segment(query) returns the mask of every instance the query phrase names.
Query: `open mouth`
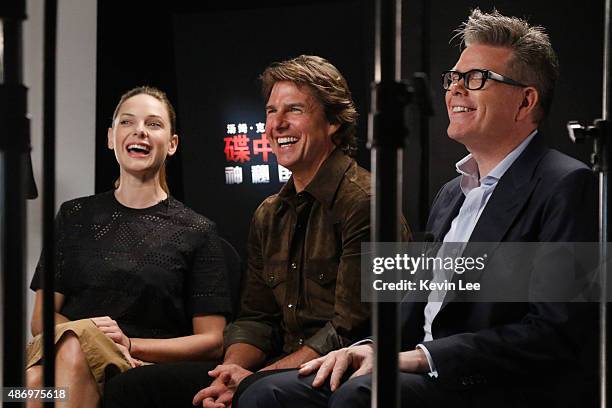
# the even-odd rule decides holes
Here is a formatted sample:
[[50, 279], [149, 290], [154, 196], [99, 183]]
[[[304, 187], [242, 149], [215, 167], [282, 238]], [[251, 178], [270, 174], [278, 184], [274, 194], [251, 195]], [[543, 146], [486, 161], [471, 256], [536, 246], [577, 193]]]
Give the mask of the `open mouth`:
[[140, 143], [132, 143], [127, 146], [127, 151], [133, 155], [142, 156], [147, 156], [150, 152], [151, 149], [148, 145]]
[[464, 106], [453, 106], [451, 110], [452, 110], [453, 113], [459, 113], [475, 111], [476, 109]]
[[277, 139], [277, 143], [281, 148], [284, 147], [286, 147], [295, 144], [299, 139], [295, 137], [281, 137]]

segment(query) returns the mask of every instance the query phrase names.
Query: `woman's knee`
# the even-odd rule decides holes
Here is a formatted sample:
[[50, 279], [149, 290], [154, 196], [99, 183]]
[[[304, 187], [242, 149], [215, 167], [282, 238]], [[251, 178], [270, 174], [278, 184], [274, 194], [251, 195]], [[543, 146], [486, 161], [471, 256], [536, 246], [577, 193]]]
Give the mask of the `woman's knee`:
[[66, 332], [62, 337], [58, 343], [56, 353], [56, 365], [63, 370], [78, 372], [88, 369], [87, 361], [84, 352], [82, 351], [79, 339], [76, 335], [70, 332]]
[[31, 367], [26, 370], [26, 384], [28, 388], [41, 388], [43, 385], [43, 365], [36, 365]]

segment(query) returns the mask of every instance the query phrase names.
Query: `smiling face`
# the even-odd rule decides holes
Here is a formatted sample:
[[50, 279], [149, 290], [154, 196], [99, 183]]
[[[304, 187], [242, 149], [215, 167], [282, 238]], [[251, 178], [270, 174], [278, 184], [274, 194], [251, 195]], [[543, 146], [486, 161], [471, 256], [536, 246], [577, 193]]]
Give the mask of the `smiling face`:
[[[513, 137], [518, 125], [517, 121], [522, 119], [518, 114], [524, 99], [524, 89], [519, 87], [488, 80], [483, 88], [479, 90], [466, 90], [462, 79], [459, 82], [451, 85], [445, 96], [446, 104], [449, 120], [448, 133], [449, 137], [463, 144], [471, 151], [475, 149], [485, 149]], [[463, 73], [473, 69], [487, 69], [511, 77], [508, 67], [512, 57], [512, 50], [507, 48], [480, 44], [473, 44], [465, 49], [453, 69]]]
[[113, 126], [108, 131], [108, 148], [114, 150], [116, 158], [120, 166], [122, 177], [126, 173], [141, 178], [157, 177], [160, 170], [167, 156], [173, 155], [176, 151], [178, 144], [178, 136], [172, 133], [168, 110], [164, 103], [152, 96], [145, 94], [138, 94], [125, 100], [119, 108], [113, 122]]
[[266, 131], [278, 163], [292, 171], [296, 180], [310, 181], [322, 163], [335, 148], [331, 137], [338, 129], [340, 125], [328, 123], [321, 104], [312, 94], [306, 85], [299, 86], [293, 82], [281, 81], [274, 84], [266, 106]]

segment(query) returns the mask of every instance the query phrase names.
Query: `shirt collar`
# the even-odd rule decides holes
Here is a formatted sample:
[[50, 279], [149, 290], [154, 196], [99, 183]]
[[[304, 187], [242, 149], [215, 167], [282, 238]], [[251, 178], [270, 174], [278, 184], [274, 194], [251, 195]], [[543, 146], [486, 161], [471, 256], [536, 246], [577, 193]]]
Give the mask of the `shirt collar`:
[[457, 172], [461, 174], [460, 186], [465, 196], [473, 189], [482, 185], [488, 187], [494, 186], [501, 178], [514, 162], [520, 155], [535, 136], [537, 132], [537, 128], [529, 135], [513, 150], [500, 161], [491, 171], [487, 176], [480, 178], [478, 166], [471, 153], [466, 156], [455, 164]]
[[[346, 171], [353, 161], [348, 155], [345, 155], [341, 148], [336, 148], [323, 163], [314, 177], [309, 184], [303, 190], [313, 196], [316, 200], [329, 207], [332, 205], [335, 194]], [[296, 195], [295, 185], [292, 176], [279, 192], [279, 197], [285, 200]]]

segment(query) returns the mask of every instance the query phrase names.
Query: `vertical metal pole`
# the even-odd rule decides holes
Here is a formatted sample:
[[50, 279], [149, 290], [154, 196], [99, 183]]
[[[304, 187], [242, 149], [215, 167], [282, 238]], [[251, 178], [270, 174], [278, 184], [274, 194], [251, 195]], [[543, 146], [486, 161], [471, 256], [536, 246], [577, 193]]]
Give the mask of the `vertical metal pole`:
[[[600, 204], [599, 212], [600, 222], [600, 258], [606, 266], [607, 254], [607, 247], [611, 234], [611, 228], [608, 218], [608, 212], [610, 207], [609, 196], [611, 179], [609, 173], [609, 167], [612, 162], [610, 158], [611, 152], [609, 134], [601, 135], [603, 141], [602, 170], [599, 174]], [[607, 360], [608, 356], [607, 347], [607, 284], [607, 266], [601, 272], [601, 289], [602, 295], [600, 305], [600, 357], [599, 361], [600, 379], [600, 404], [602, 408], [607, 407]], [[610, 121], [610, 110], [612, 99], [611, 85], [612, 75], [612, 70], [610, 58], [611, 34], [611, 0], [606, 0], [605, 5], [604, 50], [602, 117], [606, 124]], [[610, 130], [609, 125], [605, 128]]]
[[26, 90], [22, 83], [22, 22], [25, 18], [25, 1], [4, 2], [0, 6], [0, 14], [3, 44], [2, 49], [2, 76], [0, 84], [0, 126], [3, 130], [3, 136], [0, 141], [0, 185], [1, 236], [3, 308], [3, 387], [18, 387], [23, 386], [25, 335], [24, 313], [25, 309], [24, 283], [25, 259], [25, 209], [26, 187], [25, 183], [26, 159], [30, 143], [28, 121], [26, 117]]
[[[419, 132], [421, 151], [420, 180], [419, 185], [419, 221], [421, 230], [425, 230], [427, 222], [429, 211], [430, 161], [430, 150], [429, 121], [422, 115], [419, 122]], [[431, 5], [429, 0], [422, 0], [421, 5], [422, 14], [421, 21], [420, 67], [420, 71], [426, 74], [430, 79], [430, 48], [431, 44], [430, 33], [430, 13]]]
[[[401, 211], [401, 197], [403, 142], [403, 132], [398, 128], [395, 135], [379, 134], [385, 132], [389, 132], [392, 127], [389, 123], [393, 118], [391, 113], [395, 108], [387, 97], [388, 86], [400, 80], [401, 72], [401, 0], [377, 0], [376, 5], [375, 76], [375, 82], [382, 85], [379, 89], [383, 91], [377, 93], [378, 100], [373, 100], [370, 121], [371, 158], [374, 189], [374, 197], [372, 213], [372, 242], [399, 242], [399, 215]], [[375, 364], [373, 376], [373, 384], [372, 407], [385, 408], [399, 407], [398, 359], [399, 345], [399, 308], [397, 303], [382, 303], [374, 302], [373, 307], [373, 331], [375, 343]], [[373, 116], [383, 113], [378, 119]], [[381, 347], [383, 337], [385, 345]]]
[[[53, 387], [55, 383], [55, 372], [54, 317], [55, 313], [54, 296], [55, 287], [54, 283], [56, 261], [55, 263], [55, 255], [54, 218], [55, 212], [55, 120], [56, 74], [56, 39], [57, 17], [57, 0], [45, 0], [44, 27], [44, 88], [43, 167], [43, 246], [45, 267], [43, 277], [43, 343], [44, 363], [43, 374], [45, 387]], [[54, 402], [46, 402], [44, 406], [53, 407]]]

